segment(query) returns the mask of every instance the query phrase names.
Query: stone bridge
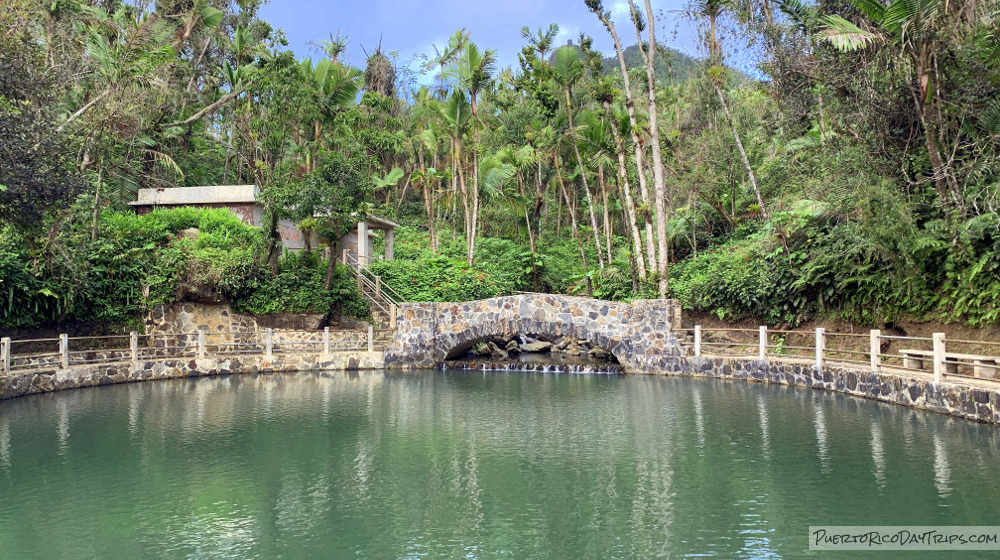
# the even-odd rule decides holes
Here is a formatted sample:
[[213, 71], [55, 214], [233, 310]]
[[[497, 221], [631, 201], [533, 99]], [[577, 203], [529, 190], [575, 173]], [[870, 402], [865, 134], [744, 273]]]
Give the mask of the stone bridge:
[[389, 368], [408, 369], [437, 367], [447, 359], [460, 355], [479, 342], [491, 336], [510, 337], [517, 334], [554, 337], [567, 336], [583, 339], [612, 353], [628, 372], [665, 372], [668, 364], [682, 354], [675, 332], [680, 326], [680, 306], [678, 300], [638, 300], [628, 303], [604, 301], [585, 298], [542, 294], [526, 294], [459, 303], [402, 303], [398, 309], [396, 335], [385, 350], [385, 366]]

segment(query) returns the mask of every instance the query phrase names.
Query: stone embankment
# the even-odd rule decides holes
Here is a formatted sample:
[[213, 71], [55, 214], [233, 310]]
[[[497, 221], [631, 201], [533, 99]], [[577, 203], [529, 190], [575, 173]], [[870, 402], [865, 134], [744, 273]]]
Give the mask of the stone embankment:
[[323, 354], [293, 354], [268, 356], [260, 355], [223, 356], [197, 359], [163, 359], [112, 364], [72, 366], [64, 369], [48, 368], [12, 372], [6, 379], [0, 377], [0, 398], [4, 399], [69, 389], [141, 381], [206, 376], [253, 373], [337, 370], [379, 369], [384, 366], [382, 351], [370, 352], [348, 352]]
[[857, 366], [842, 366], [829, 363], [818, 369], [814, 363], [725, 357], [683, 357], [672, 360], [664, 373], [678, 375], [800, 386], [839, 392], [846, 394], [987, 423], [1000, 424], [1000, 388], [991, 382], [978, 382], [973, 386], [973, 380], [948, 377], [946, 381], [935, 383], [930, 375], [907, 372], [879, 371], [865, 371]]

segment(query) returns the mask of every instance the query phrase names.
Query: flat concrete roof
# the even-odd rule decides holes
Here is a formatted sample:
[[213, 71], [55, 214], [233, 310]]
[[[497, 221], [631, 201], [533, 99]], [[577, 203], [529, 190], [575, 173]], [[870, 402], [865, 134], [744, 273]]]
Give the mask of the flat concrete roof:
[[138, 201], [128, 203], [133, 206], [158, 206], [175, 205], [179, 206], [211, 204], [246, 203], [255, 203], [257, 199], [258, 189], [256, 185], [228, 185], [224, 186], [214, 186], [182, 187], [154, 189], [138, 189]]
[[366, 219], [369, 229], [386, 230], [394, 229], [400, 227], [399, 224], [386, 219], [370, 215]]

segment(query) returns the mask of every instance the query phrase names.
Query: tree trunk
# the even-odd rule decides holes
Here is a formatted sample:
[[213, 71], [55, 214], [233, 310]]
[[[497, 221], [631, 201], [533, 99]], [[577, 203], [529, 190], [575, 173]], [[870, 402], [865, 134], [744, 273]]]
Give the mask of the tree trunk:
[[477, 234], [479, 210], [479, 146], [478, 111], [477, 100], [475, 94], [471, 96], [471, 108], [473, 124], [473, 137], [474, 141], [473, 158], [473, 190], [471, 194], [472, 202], [472, 211], [470, 233], [468, 240], [468, 266], [473, 267], [475, 256], [475, 245]]
[[[583, 242], [578, 235], [578, 228], [576, 218], [574, 214], [570, 212], [571, 225], [573, 236], [577, 243], [584, 269], [584, 274], [587, 280], [588, 294], [591, 297], [593, 293], [592, 284], [589, 275], [589, 266], [585, 251]], [[558, 156], [556, 156], [555, 164], [556, 168], [557, 178], [563, 197], [566, 201], [568, 208], [570, 200], [569, 194], [565, 185], [558, 160]]]
[[[634, 144], [634, 155], [637, 171], [637, 178], [639, 185], [640, 203], [646, 208], [643, 213], [646, 235], [646, 255], [650, 268], [656, 263], [656, 259], [652, 217], [649, 210], [651, 207], [646, 178], [644, 171], [644, 157], [641, 139], [638, 134], [638, 126], [628, 69], [620, 39], [613, 22], [603, 14], [598, 12], [598, 16], [611, 35], [613, 40], [623, 78], [624, 92], [626, 100], [626, 107], [629, 118], [631, 136]], [[642, 245], [641, 236], [638, 241], [638, 246]]]
[[97, 184], [95, 190], [95, 198], [92, 221], [91, 242], [96, 241], [98, 230], [101, 211], [101, 192], [102, 176], [103, 170], [99, 170], [98, 173]]
[[937, 142], [937, 134], [936, 117], [933, 104], [933, 93], [929, 94], [931, 76], [928, 71], [929, 61], [925, 60], [926, 56], [914, 56], [915, 73], [917, 78], [919, 94], [916, 101], [919, 116], [925, 132], [925, 143], [932, 168], [932, 178], [935, 185], [935, 189], [943, 209], [947, 211], [957, 205], [964, 214], [964, 209], [957, 185], [951, 185], [951, 175], [949, 167], [942, 157]]
[[746, 170], [760, 208], [762, 217], [767, 220], [769, 216], [758, 186], [755, 175], [747, 157], [744, 147], [737, 130], [720, 87], [716, 85], [715, 88], [736, 144]]
[[[648, 45], [649, 53], [641, 49], [642, 38], [638, 26], [636, 32], [646, 69], [650, 127], [650, 138], [655, 195], [657, 226], [657, 244], [659, 283], [659, 297], [665, 300], [668, 287], [668, 256], [666, 231], [667, 211], [666, 189], [659, 135], [656, 99], [655, 65], [655, 20], [650, 0], [645, 0], [647, 16]], [[630, 8], [635, 11], [634, 0], [629, 0]]]
[[598, 186], [602, 195], [603, 203], [603, 221], [607, 254], [607, 261], [609, 264], [613, 261], [612, 242], [613, 231], [612, 230], [612, 224], [609, 217], [608, 199], [604, 176], [604, 168], [602, 164], [598, 169]]
[[[647, 278], [647, 272], [643, 254], [642, 240], [638, 227], [635, 208], [628, 179], [625, 154], [622, 137], [617, 127], [612, 122], [612, 130], [618, 154], [618, 181], [623, 194], [624, 203], [623, 208], [626, 218], [626, 222], [631, 231], [631, 235], [633, 243], [633, 253], [639, 276], [644, 282]], [[606, 104], [606, 109], [610, 106]]]
[[580, 172], [583, 185], [586, 195], [590, 220], [599, 263], [599, 268], [603, 271], [604, 265], [603, 250], [601, 246], [600, 237], [592, 198], [588, 183], [586, 170], [583, 164], [575, 134], [575, 129], [573, 124], [570, 89], [566, 87], [565, 92], [567, 107], [570, 136]]
[[[281, 250], [280, 247], [281, 243], [280, 234], [278, 230], [278, 218], [276, 213], [272, 210], [268, 226], [268, 260], [272, 279], [278, 275], [278, 259]], [[324, 282], [324, 289], [329, 289], [328, 283]]]

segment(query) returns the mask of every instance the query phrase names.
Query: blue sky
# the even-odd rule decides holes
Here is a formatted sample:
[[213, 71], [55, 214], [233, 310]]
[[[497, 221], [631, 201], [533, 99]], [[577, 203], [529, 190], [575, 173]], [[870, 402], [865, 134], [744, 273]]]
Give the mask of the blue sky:
[[[291, 47], [298, 57], [319, 56], [319, 52], [307, 43], [327, 39], [338, 31], [349, 38], [347, 61], [353, 65], [363, 67], [367, 53], [373, 52], [381, 40], [383, 51], [399, 52], [399, 63], [404, 64], [416, 54], [433, 54], [432, 45], [443, 46], [456, 29], [470, 29], [472, 41], [484, 49], [496, 49], [500, 67], [516, 66], [518, 53], [525, 42], [520, 36], [520, 28], [528, 25], [533, 31], [555, 23], [561, 26], [557, 46], [572, 38], [575, 43], [581, 30], [595, 38], [595, 47], [608, 55], [614, 51], [610, 36], [581, 0], [365, 0], [271, 0], [259, 10], [261, 17], [285, 32]], [[652, 5], [658, 15], [657, 40], [692, 55], [700, 55], [694, 25], [676, 12], [683, 9], [687, 0], [653, 0]], [[626, 0], [604, 0], [605, 8], [612, 10], [623, 44], [627, 46], [635, 43], [635, 32], [629, 21]]]

